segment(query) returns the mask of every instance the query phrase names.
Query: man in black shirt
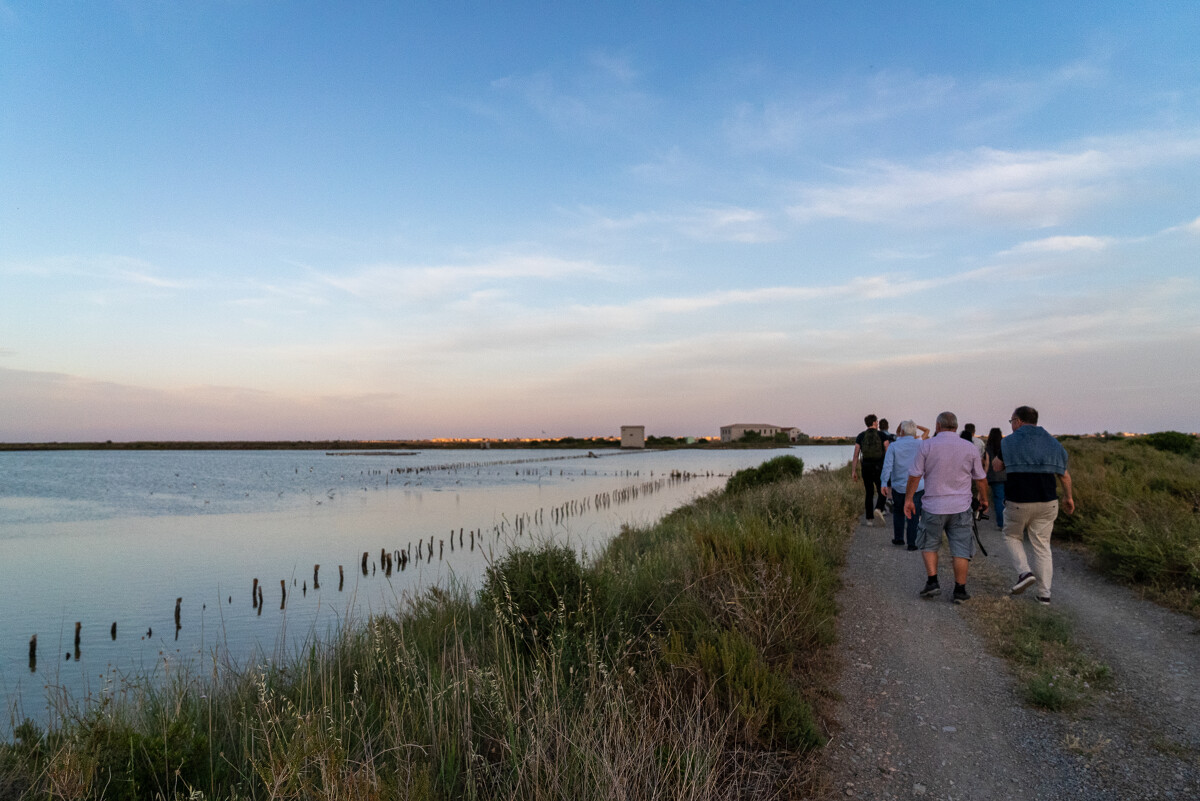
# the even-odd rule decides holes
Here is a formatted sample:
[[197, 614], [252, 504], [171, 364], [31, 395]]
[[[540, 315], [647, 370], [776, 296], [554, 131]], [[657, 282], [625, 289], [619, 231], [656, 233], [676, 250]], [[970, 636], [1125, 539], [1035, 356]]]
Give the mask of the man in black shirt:
[[[1014, 432], [1002, 440], [1000, 452], [992, 461], [996, 470], [1007, 470], [1005, 494], [1005, 541], [1018, 576], [1011, 593], [1020, 594], [1036, 582], [1038, 601], [1050, 604], [1053, 567], [1050, 543], [1053, 527], [1059, 508], [1056, 479], [1062, 483], [1064, 494], [1062, 509], [1071, 515], [1075, 508], [1066, 451], [1056, 439], [1038, 425], [1038, 411], [1028, 406], [1021, 406], [1015, 410], [1010, 420]], [[1032, 570], [1025, 551], [1024, 538], [1027, 534], [1033, 555]]]
[[878, 417], [874, 414], [869, 414], [864, 419], [867, 428], [856, 437], [856, 443], [852, 461], [852, 481], [858, 478], [861, 456], [862, 476], [865, 492], [865, 501], [864, 506], [867, 526], [883, 525], [884, 519], [883, 511], [887, 499], [881, 492], [881, 474], [887, 441], [878, 427]]

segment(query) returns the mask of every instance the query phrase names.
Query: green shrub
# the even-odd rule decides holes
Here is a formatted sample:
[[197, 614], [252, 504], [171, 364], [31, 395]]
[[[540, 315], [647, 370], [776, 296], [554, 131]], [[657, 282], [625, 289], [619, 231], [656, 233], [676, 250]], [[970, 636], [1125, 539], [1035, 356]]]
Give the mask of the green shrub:
[[753, 487], [763, 486], [790, 478], [799, 478], [803, 473], [804, 465], [801, 459], [793, 455], [785, 455], [770, 459], [757, 467], [749, 468], [738, 471], [727, 481], [725, 489], [726, 493], [735, 493], [742, 492]]
[[1200, 441], [1195, 436], [1175, 431], [1166, 431], [1149, 434], [1133, 441], [1148, 445], [1160, 451], [1194, 457], [1200, 455]]

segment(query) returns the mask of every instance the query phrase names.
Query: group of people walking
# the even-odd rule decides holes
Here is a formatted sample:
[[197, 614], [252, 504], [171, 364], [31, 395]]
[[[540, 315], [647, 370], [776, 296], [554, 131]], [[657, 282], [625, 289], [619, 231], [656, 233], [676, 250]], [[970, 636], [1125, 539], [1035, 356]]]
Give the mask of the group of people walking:
[[[863, 481], [866, 525], [886, 524], [885, 511], [890, 499], [894, 543], [922, 553], [927, 581], [918, 594], [925, 599], [942, 595], [938, 575], [939, 555], [943, 537], [948, 541], [954, 576], [953, 603], [963, 603], [971, 598], [966, 588], [970, 561], [975, 553], [977, 520], [985, 518], [992, 507], [996, 526], [1002, 530], [1017, 578], [1011, 593], [1020, 594], [1035, 584], [1037, 600], [1050, 604], [1053, 568], [1050, 538], [1059, 509], [1058, 482], [1063, 486], [1062, 510], [1071, 515], [1075, 507], [1067, 453], [1060, 443], [1039, 425], [1037, 409], [1020, 405], [1010, 417], [1011, 434], [1003, 436], [999, 427], [992, 428], [985, 441], [974, 438], [975, 426], [967, 423], [959, 436], [957, 415], [947, 411], [937, 415], [934, 432], [907, 419], [898, 424], [895, 435], [888, 430], [888, 422], [870, 414], [864, 420], [867, 428], [856, 437], [851, 478]], [[1026, 538], [1032, 558], [1026, 553]]]

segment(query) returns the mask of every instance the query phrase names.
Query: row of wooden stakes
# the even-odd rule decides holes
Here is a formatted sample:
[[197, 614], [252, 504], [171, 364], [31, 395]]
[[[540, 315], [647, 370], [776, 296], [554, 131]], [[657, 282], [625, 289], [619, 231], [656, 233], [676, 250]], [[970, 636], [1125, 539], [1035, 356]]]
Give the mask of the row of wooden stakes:
[[[636, 486], [566, 502], [550, 509], [552, 521], [558, 524], [575, 515], [636, 500], [641, 494], [650, 494], [667, 485], [698, 478], [700, 474], [673, 472], [666, 476]], [[360, 565], [363, 577], [374, 575], [378, 568], [389, 578], [396, 569], [404, 571], [410, 562], [433, 561], [435, 537], [431, 535], [428, 540], [417, 540], [415, 556], [412, 541], [404, 548], [391, 551], [381, 547], [378, 563], [371, 561], [369, 550], [362, 553]], [[494, 538], [499, 539], [502, 534], [521, 536], [528, 532], [529, 526], [544, 523], [546, 509], [540, 509], [534, 512], [517, 515], [510, 522], [506, 516], [493, 528]], [[456, 538], [459, 550], [468, 547], [473, 552], [478, 542], [483, 545], [483, 529], [467, 531], [461, 528], [449, 534], [450, 551], [454, 552]], [[252, 606], [260, 617], [265, 607], [263, 585], [258, 578], [253, 578], [251, 593]], [[66, 652], [65, 659], [81, 660], [81, 621], [75, 623], [73, 651]], [[29, 667], [31, 672], [37, 672], [38, 637], [34, 633], [29, 642]], [[175, 637], [177, 641], [181, 627], [182, 597], [176, 599], [174, 611]], [[281, 579], [280, 611], [286, 609], [288, 597], [287, 580]], [[320, 564], [314, 564], [312, 580], [314, 592], [320, 589]], [[338, 565], [338, 591], [343, 592], [345, 579], [344, 566]], [[437, 553], [439, 560], [443, 559], [446, 539], [437, 539]], [[114, 620], [110, 628], [110, 637], [115, 642], [117, 635], [117, 624]], [[456, 469], [465, 465], [445, 465], [427, 469]], [[308, 588], [306, 580], [300, 588], [305, 597]], [[151, 627], [142, 638], [153, 637]], [[469, 533], [469, 543], [464, 537]]]

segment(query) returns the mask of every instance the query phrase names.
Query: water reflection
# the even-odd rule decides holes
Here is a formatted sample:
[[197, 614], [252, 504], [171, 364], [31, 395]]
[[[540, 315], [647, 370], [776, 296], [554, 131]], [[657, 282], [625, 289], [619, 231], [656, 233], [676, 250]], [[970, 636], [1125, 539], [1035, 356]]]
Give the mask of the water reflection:
[[[778, 451], [685, 451], [588, 457], [586, 453], [552, 454], [550, 463], [530, 461], [529, 452], [491, 451], [487, 461], [446, 462], [445, 454], [341, 456], [296, 452], [234, 452], [1, 454], [0, 535], [6, 591], [5, 614], [0, 617], [0, 699], [20, 716], [47, 720], [46, 691], [80, 697], [111, 674], [152, 675], [196, 659], [243, 665], [297, 651], [307, 639], [326, 636], [344, 623], [394, 608], [405, 596], [437, 582], [477, 583], [488, 563], [510, 547], [552, 538], [584, 552], [596, 550], [623, 525], [648, 525], [673, 508], [722, 485], [728, 473], [776, 455]], [[849, 459], [848, 448], [796, 449], [809, 466]], [[266, 610], [263, 587], [280, 582], [279, 609]], [[321, 566], [339, 571], [336, 591], [320, 582]], [[65, 654], [66, 659], [37, 661], [39, 635], [43, 647]], [[89, 564], [62, 581], [62, 565]], [[234, 603], [249, 587], [251, 604]]]

